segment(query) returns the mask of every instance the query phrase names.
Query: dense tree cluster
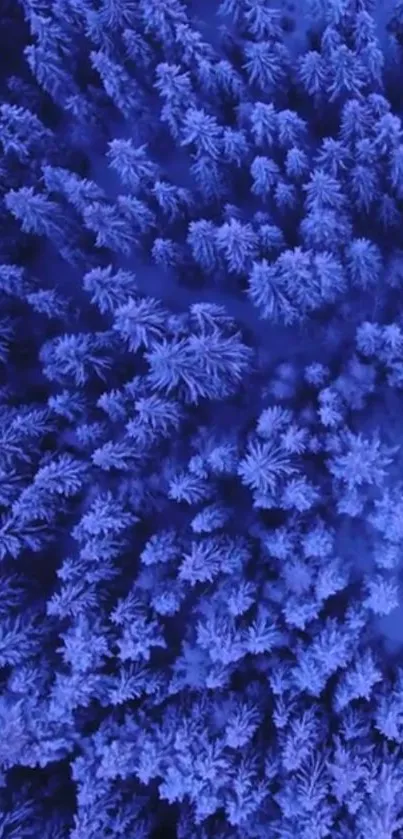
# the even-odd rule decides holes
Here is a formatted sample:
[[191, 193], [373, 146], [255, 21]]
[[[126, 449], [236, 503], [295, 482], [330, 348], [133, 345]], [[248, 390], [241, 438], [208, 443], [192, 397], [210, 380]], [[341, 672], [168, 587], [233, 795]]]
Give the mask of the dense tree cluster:
[[213, 11], [191, 0], [0, 0], [2, 63], [0, 121], [0, 720], [0, 836], [11, 839], [398, 839], [403, 829], [403, 686], [401, 614], [403, 527], [401, 429], [403, 374], [403, 127], [402, 123], [403, 3], [397, 0], [385, 22], [373, 0], [306, 0], [302, 24], [272, 0], [222, 0]]

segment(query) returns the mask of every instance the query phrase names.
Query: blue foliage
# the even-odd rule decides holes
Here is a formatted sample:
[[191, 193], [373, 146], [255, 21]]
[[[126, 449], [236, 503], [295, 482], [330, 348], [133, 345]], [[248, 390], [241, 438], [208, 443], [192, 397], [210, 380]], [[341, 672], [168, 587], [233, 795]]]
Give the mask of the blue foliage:
[[374, 435], [371, 439], [365, 438], [360, 434], [355, 434], [351, 432], [345, 432], [336, 443], [336, 455], [329, 460], [329, 469], [331, 474], [350, 489], [356, 488], [366, 484], [380, 487], [384, 478], [387, 474], [387, 468], [391, 462], [391, 456], [394, 452], [382, 444], [378, 436]]
[[128, 255], [136, 241], [135, 235], [130, 221], [123, 214], [118, 206], [114, 206], [95, 202], [87, 205], [84, 210], [83, 216], [84, 222], [88, 229], [96, 235], [95, 245], [100, 248], [107, 247], [114, 251]]
[[274, 91], [276, 87], [281, 88], [286, 82], [288, 66], [288, 51], [283, 44], [264, 39], [258, 42], [252, 41], [245, 41], [244, 51], [246, 60], [243, 66], [248, 76], [249, 82], [254, 86], [255, 84], [259, 94], [268, 90]]
[[401, 416], [403, 392], [402, 250], [403, 142], [399, 89], [402, 66], [403, 5], [397, 0], [389, 12], [371, 0], [309, 0], [303, 9], [271, 0], [224, 0], [214, 5], [168, 0], [3, 0], [0, 204], [0, 557], [2, 592], [0, 603], [0, 835], [7, 839], [123, 839], [240, 839], [393, 839], [403, 826], [401, 568], [403, 535]]
[[239, 468], [239, 473], [244, 484], [254, 490], [262, 494], [270, 493], [274, 493], [279, 481], [291, 475], [295, 472], [295, 467], [290, 456], [279, 447], [274, 444], [256, 442], [252, 442], [248, 445], [246, 457], [240, 461]]
[[91, 295], [91, 302], [97, 306], [102, 314], [112, 313], [119, 307], [125, 304], [133, 295], [137, 288], [135, 275], [130, 272], [119, 270], [113, 273], [113, 267], [110, 265], [105, 268], [98, 267], [86, 273], [83, 279], [83, 286], [86, 292]]
[[231, 273], [242, 273], [246, 271], [256, 253], [257, 241], [257, 237], [250, 225], [244, 225], [235, 218], [231, 218], [229, 222], [225, 222], [216, 232], [216, 241], [219, 252], [221, 251], [227, 263], [228, 269]]
[[44, 344], [41, 350], [41, 357], [45, 374], [49, 380], [61, 383], [73, 382], [77, 386], [82, 386], [94, 375], [103, 379], [110, 368], [112, 361], [110, 353], [111, 347], [111, 339], [107, 333], [78, 333], [61, 335]]
[[352, 241], [347, 250], [347, 266], [352, 283], [361, 287], [365, 288], [376, 285], [379, 279], [382, 268], [382, 261], [379, 249], [375, 244], [363, 238]]
[[76, 174], [60, 167], [47, 166], [43, 166], [43, 174], [44, 180], [47, 190], [51, 193], [61, 193], [66, 199], [78, 212], [82, 213], [89, 201], [99, 201], [104, 199], [105, 195], [102, 189], [94, 182], [81, 178]]
[[381, 672], [377, 666], [370, 651], [369, 650], [357, 659], [355, 663], [340, 680], [337, 687], [335, 695], [335, 703], [337, 711], [343, 710], [349, 703], [355, 699], [361, 698], [369, 700], [374, 686], [382, 680]]
[[99, 50], [90, 52], [91, 63], [95, 70], [99, 73], [106, 92], [121, 113], [128, 118], [138, 117], [141, 112], [143, 106], [141, 91], [134, 81], [119, 63], [110, 58], [105, 51]]
[[182, 394], [186, 401], [197, 403], [201, 398], [222, 399], [236, 391], [250, 363], [250, 349], [242, 342], [239, 332], [226, 337], [220, 334], [215, 328], [210, 332], [198, 334], [193, 332], [188, 338], [156, 341], [151, 343], [151, 348], [145, 355], [149, 365], [149, 373], [148, 377], [151, 387], [169, 393], [175, 390]]
[[11, 190], [6, 196], [5, 201], [7, 208], [21, 224], [22, 230], [27, 233], [36, 234], [42, 236], [49, 236], [50, 238], [59, 232], [61, 221], [61, 211], [59, 206], [40, 193], [36, 193], [32, 187], [23, 187], [18, 190]]
[[29, 161], [31, 155], [40, 154], [52, 140], [52, 133], [43, 125], [38, 117], [27, 109], [6, 103], [0, 107], [0, 141], [6, 154], [15, 155], [22, 164]]
[[129, 348], [132, 352], [136, 352], [142, 345], [147, 348], [151, 347], [154, 342], [163, 339], [166, 328], [166, 313], [158, 301], [151, 298], [144, 298], [139, 300], [130, 299], [128, 303], [116, 309], [114, 315], [114, 328], [128, 343]]
[[218, 250], [215, 238], [215, 227], [213, 222], [203, 219], [190, 222], [187, 240], [192, 251], [193, 256], [197, 264], [208, 273], [213, 272], [218, 263]]

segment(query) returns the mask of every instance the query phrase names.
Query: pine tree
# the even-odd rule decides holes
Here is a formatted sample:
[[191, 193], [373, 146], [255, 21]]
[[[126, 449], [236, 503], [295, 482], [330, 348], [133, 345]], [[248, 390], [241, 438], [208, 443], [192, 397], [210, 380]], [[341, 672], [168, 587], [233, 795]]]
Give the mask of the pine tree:
[[104, 191], [94, 182], [90, 180], [84, 179], [75, 173], [61, 167], [56, 167], [45, 165], [42, 169], [44, 181], [47, 189], [50, 193], [58, 193], [64, 196], [66, 199], [78, 212], [83, 213], [86, 207], [89, 202], [98, 202], [103, 201], [106, 197]]
[[85, 225], [96, 235], [96, 247], [107, 247], [114, 251], [129, 255], [137, 240], [129, 219], [121, 212], [119, 207], [106, 204], [102, 204], [98, 202], [94, 202], [87, 205], [84, 210], [83, 215]]
[[61, 207], [53, 201], [49, 200], [46, 196], [40, 193], [36, 193], [32, 187], [23, 187], [18, 190], [11, 190], [5, 197], [5, 203], [7, 208], [21, 224], [22, 230], [27, 233], [31, 233], [42, 236], [46, 236], [50, 238], [58, 238], [62, 228], [62, 216]]
[[324, 59], [319, 52], [312, 50], [305, 53], [299, 60], [299, 77], [304, 88], [308, 95], [313, 96], [324, 93], [327, 85], [327, 75], [328, 71]]
[[101, 50], [90, 52], [91, 63], [95, 70], [99, 73], [106, 92], [117, 108], [127, 119], [139, 117], [142, 113], [144, 109], [143, 95], [140, 89], [134, 80], [126, 71], [121, 64], [115, 62], [108, 56], [106, 52]]
[[122, 183], [129, 191], [135, 194], [139, 192], [143, 187], [147, 189], [156, 178], [158, 173], [158, 168], [156, 164], [150, 160], [147, 154], [147, 147], [143, 145], [135, 148], [131, 139], [115, 139], [110, 142], [107, 157], [110, 167], [117, 172]]
[[382, 680], [382, 674], [374, 659], [373, 654], [368, 650], [357, 657], [353, 664], [341, 678], [336, 689], [335, 698], [335, 708], [339, 714], [349, 703], [355, 699], [362, 698], [369, 701], [374, 686]]
[[242, 273], [246, 272], [257, 252], [257, 238], [250, 224], [243, 224], [233, 217], [230, 221], [225, 223], [218, 228], [216, 232], [216, 243], [218, 250], [222, 252], [227, 263], [228, 269], [231, 273]]
[[120, 216], [126, 219], [130, 222], [136, 233], [145, 234], [149, 232], [155, 225], [156, 220], [153, 212], [146, 203], [131, 195], [119, 195], [117, 199], [117, 208]]
[[177, 268], [182, 265], [184, 261], [182, 248], [175, 242], [171, 239], [157, 237], [154, 241], [151, 251], [151, 255], [156, 265], [160, 266], [166, 270]]
[[57, 319], [67, 323], [69, 311], [69, 301], [60, 295], [53, 289], [39, 289], [38, 291], [27, 294], [27, 301], [34, 311], [45, 316], [50, 319]]
[[180, 66], [163, 62], [157, 65], [156, 70], [156, 77], [155, 88], [165, 102], [161, 114], [161, 120], [167, 123], [175, 139], [179, 138], [181, 126], [186, 112], [193, 106], [194, 96], [189, 72], [182, 73]]
[[314, 251], [324, 251], [333, 252], [338, 255], [342, 247], [346, 247], [353, 235], [351, 222], [349, 216], [345, 213], [329, 209], [323, 209], [317, 208], [305, 216], [300, 225], [300, 234], [305, 247]]
[[393, 451], [380, 442], [379, 436], [375, 434], [370, 438], [365, 438], [361, 433], [357, 434], [347, 430], [342, 436], [340, 452], [329, 459], [328, 464], [331, 474], [347, 486], [350, 490], [364, 485], [381, 487], [383, 480], [386, 476], [388, 467], [392, 461], [391, 456]]
[[253, 490], [262, 493], [273, 493], [277, 487], [277, 483], [286, 477], [290, 476], [295, 472], [295, 468], [289, 455], [273, 443], [265, 443], [251, 441], [248, 446], [247, 453], [244, 459], [240, 461], [238, 472], [241, 478], [242, 482]]
[[18, 265], [4, 264], [0, 264], [0, 290], [1, 294], [23, 299], [26, 294], [28, 294], [31, 289], [31, 284], [26, 278], [24, 268]]
[[294, 111], [286, 109], [279, 111], [277, 117], [278, 139], [280, 147], [284, 149], [288, 149], [292, 147], [306, 142], [307, 128], [306, 122]]
[[303, 187], [306, 194], [306, 205], [308, 212], [311, 212], [324, 209], [329, 209], [335, 211], [341, 211], [345, 206], [345, 197], [341, 189], [341, 184], [334, 178], [320, 170], [314, 170], [307, 185]]
[[216, 160], [206, 155], [200, 155], [190, 167], [190, 173], [193, 176], [199, 190], [205, 201], [218, 203], [224, 201], [227, 193], [226, 185], [223, 178], [221, 169]]
[[43, 125], [37, 116], [25, 108], [3, 103], [0, 108], [0, 141], [6, 154], [15, 154], [21, 163], [26, 163], [34, 153], [42, 152], [52, 141], [52, 132]]
[[145, 354], [150, 367], [149, 379], [151, 386], [169, 393], [178, 387], [184, 394], [186, 400], [196, 403], [202, 398], [221, 399], [235, 391], [249, 367], [250, 351], [241, 341], [239, 333], [228, 337], [222, 336], [215, 330], [209, 334], [192, 335], [188, 338], [183, 338], [154, 344], [149, 352]]
[[209, 84], [208, 89], [212, 88], [213, 92], [217, 92], [220, 97], [225, 97], [237, 102], [241, 101], [245, 86], [241, 76], [234, 67], [231, 62], [225, 59], [222, 59], [213, 65], [213, 69], [210, 70], [211, 65], [209, 65], [209, 73], [208, 78]]
[[165, 338], [167, 313], [158, 300], [146, 297], [138, 299], [131, 299], [123, 305], [117, 308], [114, 314], [114, 329], [127, 341], [130, 351], [135, 352], [143, 345], [148, 350], [155, 342]]
[[182, 140], [181, 145], [186, 146], [190, 145], [194, 146], [198, 155], [204, 155], [210, 158], [217, 159], [220, 157], [222, 138], [222, 129], [217, 123], [214, 117], [206, 113], [203, 109], [189, 108], [185, 113], [182, 125]]
[[135, 63], [137, 69], [141, 72], [151, 70], [153, 59], [153, 54], [149, 45], [140, 33], [131, 28], [125, 28], [122, 34], [123, 40], [125, 45], [128, 57]]
[[[64, 107], [67, 99], [78, 94], [78, 89], [70, 73], [65, 70], [63, 57], [60, 53], [58, 47], [52, 44], [39, 43], [34, 45], [27, 46], [24, 51], [30, 69], [38, 83], [59, 106]], [[44, 32], [48, 27], [48, 23], [44, 27]]]
[[346, 173], [351, 162], [350, 154], [348, 149], [341, 140], [335, 139], [332, 137], [325, 137], [316, 156], [315, 161], [316, 166], [322, 171], [336, 179], [340, 179], [342, 175]]
[[361, 92], [365, 85], [366, 79], [366, 74], [365, 69], [359, 57], [356, 53], [349, 49], [346, 44], [342, 44], [332, 51], [329, 69], [329, 77], [327, 85], [327, 93], [330, 94], [330, 101], [332, 102], [346, 95], [353, 97], [355, 96], [359, 97]]
[[226, 16], [230, 17], [233, 23], [236, 25], [241, 21], [243, 14], [244, 0], [221, 0], [218, 9], [218, 15], [225, 17]]
[[349, 275], [353, 284], [364, 289], [370, 288], [376, 285], [380, 279], [382, 268], [382, 259], [380, 251], [376, 244], [364, 238], [353, 239], [347, 250], [347, 266]]
[[122, 306], [129, 301], [137, 290], [136, 277], [130, 272], [121, 270], [113, 271], [113, 266], [110, 265], [104, 268], [99, 267], [93, 269], [85, 274], [83, 278], [83, 286], [86, 292], [91, 295], [91, 302], [97, 306], [102, 314], [113, 313], [118, 307]]
[[245, 56], [246, 60], [244, 66], [251, 84], [256, 86], [260, 92], [274, 91], [277, 87], [281, 89], [284, 85], [286, 79], [289, 59], [288, 52], [285, 46], [281, 44], [263, 40], [258, 42], [251, 41], [246, 42], [245, 51]]
[[304, 180], [309, 171], [309, 160], [305, 151], [297, 147], [294, 147], [288, 150], [286, 158], [285, 167], [287, 176], [292, 180], [300, 181]]
[[200, 65], [204, 64], [204, 72], [206, 72], [206, 64], [212, 66], [212, 61], [215, 57], [214, 50], [208, 42], [204, 41], [200, 32], [193, 28], [187, 23], [180, 23], [175, 26], [175, 40], [181, 51], [181, 60], [183, 64], [196, 72]]
[[286, 323], [290, 323], [298, 317], [297, 311], [287, 297], [285, 282], [274, 264], [264, 259], [259, 262], [255, 261], [252, 266], [252, 270], [248, 278], [248, 295], [251, 301], [261, 312], [261, 317], [267, 319], [275, 321], [282, 320]]
[[351, 98], [342, 106], [340, 132], [340, 139], [346, 147], [353, 146], [354, 142], [370, 135], [373, 123], [373, 119], [371, 115], [359, 98]]
[[84, 386], [93, 374], [102, 380], [112, 366], [113, 340], [113, 334], [103, 333], [86, 333], [66, 334], [50, 340], [43, 345], [40, 352], [40, 358], [44, 365], [44, 372], [48, 379], [63, 384], [73, 382], [77, 387]]
[[99, 12], [100, 20], [104, 26], [113, 30], [118, 30], [128, 26], [134, 29], [138, 22], [137, 4], [131, 0], [106, 0], [102, 0], [102, 4]]
[[398, 584], [395, 579], [386, 577], [387, 576], [379, 574], [368, 581], [367, 588], [368, 595], [364, 601], [364, 605], [376, 615], [381, 616], [388, 615], [399, 606], [399, 593]]
[[206, 506], [194, 517], [191, 523], [192, 531], [196, 534], [204, 534], [211, 533], [218, 529], [221, 529], [230, 519], [232, 514], [230, 508], [218, 503]]
[[260, 102], [256, 102], [253, 107], [250, 117], [251, 129], [252, 135], [255, 142], [258, 147], [266, 147], [271, 148], [274, 144], [277, 137], [278, 129], [278, 115], [275, 110], [273, 105]]
[[247, 0], [243, 5], [243, 16], [247, 30], [258, 41], [268, 39], [266, 40], [278, 41], [282, 39], [283, 35], [283, 31], [281, 25], [281, 14], [279, 9], [270, 8], [266, 0]]
[[256, 156], [253, 161], [250, 168], [250, 172], [253, 178], [252, 193], [266, 200], [270, 197], [270, 193], [278, 183], [280, 178], [280, 167], [272, 160], [263, 156]]
[[381, 187], [378, 173], [371, 167], [358, 164], [352, 168], [350, 173], [351, 181], [351, 191], [355, 203], [359, 211], [368, 213], [371, 207], [380, 196]]
[[152, 194], [156, 200], [159, 207], [164, 215], [172, 222], [184, 215], [185, 211], [192, 205], [193, 200], [191, 194], [187, 189], [171, 184], [167, 181], [163, 180], [156, 180], [152, 188]]
[[175, 30], [178, 25], [187, 24], [187, 18], [186, 9], [179, 0], [140, 0], [139, 8], [143, 23], [146, 32], [150, 33], [168, 49], [173, 46], [175, 35]]
[[154, 394], [151, 396], [143, 397], [136, 401], [135, 406], [137, 413], [135, 419], [127, 424], [126, 429], [129, 436], [137, 437], [139, 435], [145, 434], [154, 439], [158, 437], [163, 437], [170, 438], [174, 431], [178, 430], [184, 417], [180, 404], [172, 400], [162, 398]]
[[235, 164], [238, 168], [244, 165], [248, 158], [250, 149], [247, 140], [245, 132], [241, 130], [236, 130], [227, 126], [223, 133], [223, 154], [224, 158], [227, 162]]
[[200, 220], [190, 222], [187, 241], [190, 246], [193, 256], [198, 265], [205, 271], [209, 272], [213, 272], [218, 263], [218, 255], [217, 246], [215, 240], [215, 228], [213, 222], [205, 219], [198, 219]]

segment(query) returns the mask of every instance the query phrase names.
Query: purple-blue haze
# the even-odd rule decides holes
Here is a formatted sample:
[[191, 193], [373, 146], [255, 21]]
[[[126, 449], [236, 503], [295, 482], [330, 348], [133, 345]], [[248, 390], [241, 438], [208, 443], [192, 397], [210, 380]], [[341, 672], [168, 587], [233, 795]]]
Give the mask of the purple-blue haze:
[[403, 834], [403, 406], [403, 0], [7, 0], [0, 0], [0, 563], [0, 838], [15, 839], [401, 839]]

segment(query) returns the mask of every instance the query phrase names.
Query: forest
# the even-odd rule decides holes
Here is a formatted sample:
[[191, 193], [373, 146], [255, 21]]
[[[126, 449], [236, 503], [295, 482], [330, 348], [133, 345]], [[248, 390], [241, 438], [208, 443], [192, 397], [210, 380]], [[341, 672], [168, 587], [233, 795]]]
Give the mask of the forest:
[[403, 0], [0, 0], [0, 838], [11, 839], [402, 839], [403, 829]]

